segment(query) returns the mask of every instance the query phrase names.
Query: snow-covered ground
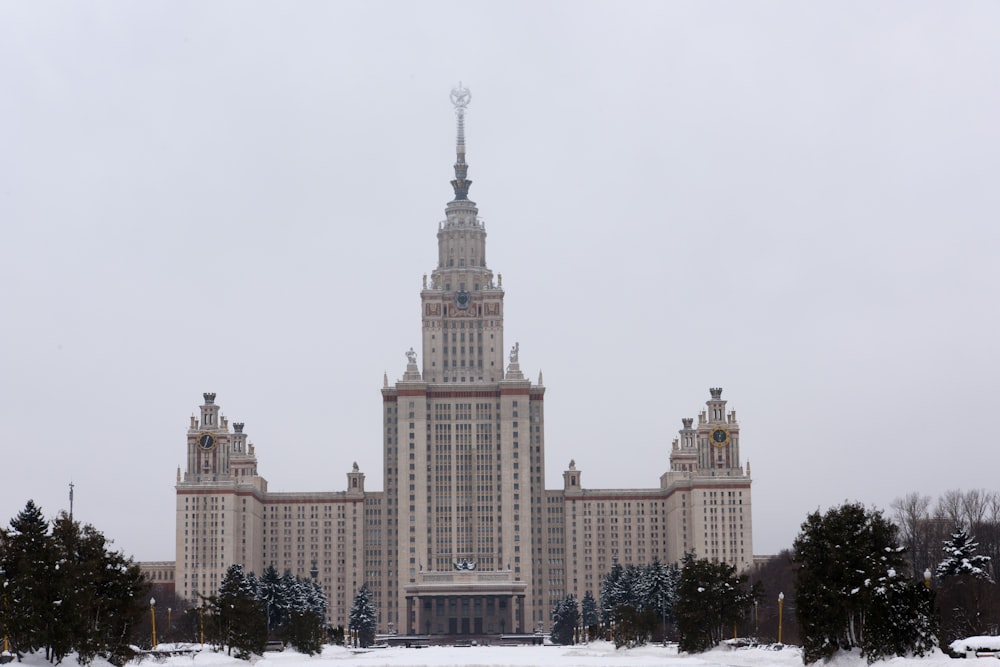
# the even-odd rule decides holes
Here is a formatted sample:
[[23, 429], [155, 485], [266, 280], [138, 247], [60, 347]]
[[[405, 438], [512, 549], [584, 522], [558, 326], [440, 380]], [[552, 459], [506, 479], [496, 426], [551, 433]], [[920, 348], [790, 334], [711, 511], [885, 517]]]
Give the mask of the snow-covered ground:
[[[254, 667], [538, 667], [758, 667], [798, 667], [802, 665], [801, 654], [797, 648], [791, 647], [778, 651], [761, 648], [739, 649], [717, 649], [701, 655], [678, 655], [676, 648], [653, 645], [635, 649], [615, 649], [611, 643], [596, 642], [591, 644], [567, 647], [547, 646], [503, 647], [482, 646], [460, 647], [394, 648], [355, 650], [338, 647], [326, 647], [321, 656], [308, 657], [290, 650], [280, 653], [269, 653], [253, 661]], [[249, 663], [208, 650], [193, 656], [178, 656], [158, 659], [146, 658], [142, 663], [143, 667], [243, 667]], [[923, 658], [895, 659], [876, 664], [886, 667], [954, 667], [956, 663], [942, 653]], [[866, 667], [866, 662], [855, 654], [839, 656], [821, 667]], [[52, 667], [40, 656], [30, 656], [22, 663], [30, 667]], [[106, 662], [97, 660], [93, 667], [109, 667]]]

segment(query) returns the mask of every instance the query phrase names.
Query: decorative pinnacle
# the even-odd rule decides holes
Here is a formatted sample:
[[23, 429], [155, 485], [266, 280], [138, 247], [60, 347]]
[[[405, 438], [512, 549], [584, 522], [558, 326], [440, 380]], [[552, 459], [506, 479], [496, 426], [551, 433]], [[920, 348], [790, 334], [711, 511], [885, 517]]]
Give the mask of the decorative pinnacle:
[[471, 101], [471, 92], [459, 82], [458, 86], [451, 91], [451, 101], [454, 107], [457, 118], [457, 140], [456, 145], [457, 159], [455, 165], [455, 178], [451, 183], [455, 193], [455, 200], [468, 200], [468, 192], [471, 182], [467, 177], [468, 166], [465, 161], [465, 148], [464, 117], [466, 108]]

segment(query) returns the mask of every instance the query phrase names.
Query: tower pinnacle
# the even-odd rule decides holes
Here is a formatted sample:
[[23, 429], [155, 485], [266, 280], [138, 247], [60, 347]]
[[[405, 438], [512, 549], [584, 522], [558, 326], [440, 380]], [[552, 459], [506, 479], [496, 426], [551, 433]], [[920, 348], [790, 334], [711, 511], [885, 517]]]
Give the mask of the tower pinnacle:
[[451, 91], [451, 99], [457, 118], [457, 141], [456, 145], [457, 159], [455, 165], [455, 178], [451, 183], [453, 187], [456, 201], [468, 199], [468, 192], [472, 182], [467, 179], [468, 166], [465, 161], [465, 150], [464, 117], [466, 108], [471, 100], [471, 92], [459, 82], [458, 86]]

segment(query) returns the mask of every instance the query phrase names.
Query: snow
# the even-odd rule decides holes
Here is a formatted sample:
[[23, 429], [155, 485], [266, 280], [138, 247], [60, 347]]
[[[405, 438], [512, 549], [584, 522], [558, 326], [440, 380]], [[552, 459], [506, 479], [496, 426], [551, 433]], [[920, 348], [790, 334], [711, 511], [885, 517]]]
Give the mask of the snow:
[[961, 654], [968, 651], [987, 650], [1000, 651], [1000, 637], [996, 636], [976, 636], [954, 641], [950, 644], [950, 648], [955, 652]]
[[[326, 646], [321, 656], [309, 657], [288, 649], [280, 653], [270, 653], [248, 662], [206, 649], [194, 656], [176, 656], [145, 660], [130, 667], [318, 667], [535, 667], [542, 664], [548, 667], [802, 667], [801, 651], [796, 647], [787, 646], [782, 650], [762, 647], [733, 649], [722, 647], [703, 654], [678, 654], [676, 646], [650, 645], [634, 649], [617, 649], [609, 642], [594, 642], [586, 645], [566, 646], [471, 646], [467, 647], [435, 646], [419, 649], [398, 647], [377, 649], [350, 649], [338, 646]], [[936, 652], [925, 658], [896, 658], [875, 664], [890, 667], [951, 667], [956, 664], [944, 654]], [[816, 667], [867, 667], [866, 661], [856, 652], [838, 654], [831, 660]], [[52, 667], [41, 654], [27, 655], [21, 664], [27, 667]], [[1000, 647], [1000, 636], [965, 640], [977, 644], [977, 648]], [[112, 667], [105, 660], [96, 659], [92, 667]], [[68, 657], [62, 664], [67, 667], [76, 663]], [[160, 644], [159, 648], [168, 650], [172, 645]]]

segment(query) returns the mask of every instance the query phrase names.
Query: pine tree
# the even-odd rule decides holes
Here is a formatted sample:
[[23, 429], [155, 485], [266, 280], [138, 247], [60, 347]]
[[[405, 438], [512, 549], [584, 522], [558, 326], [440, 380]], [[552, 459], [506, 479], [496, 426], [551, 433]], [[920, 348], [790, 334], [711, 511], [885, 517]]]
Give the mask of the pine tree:
[[281, 624], [284, 605], [281, 586], [281, 578], [272, 564], [268, 566], [258, 580], [257, 599], [264, 605], [267, 621], [268, 630], [272, 631]]
[[943, 546], [945, 557], [937, 566], [936, 573], [940, 582], [938, 601], [946, 612], [942, 620], [944, 640], [948, 641], [963, 637], [994, 633], [995, 618], [990, 615], [991, 608], [996, 606], [996, 588], [989, 573], [991, 557], [977, 554], [979, 545], [973, 536], [969, 534], [963, 525], [959, 524]]
[[4, 596], [5, 623], [12, 649], [20, 659], [24, 654], [48, 647], [50, 632], [56, 620], [54, 612], [53, 569], [52, 549], [48, 526], [39, 507], [31, 499], [10, 523], [10, 528], [4, 535], [4, 546], [1, 565], [6, 577]]
[[951, 535], [950, 540], [945, 541], [943, 549], [946, 558], [939, 563], [936, 569], [936, 576], [943, 577], [965, 576], [986, 581], [991, 581], [989, 570], [991, 560], [989, 556], [977, 555], [976, 552], [979, 546], [974, 537], [969, 535], [964, 526], [959, 525]]
[[552, 626], [550, 636], [553, 643], [563, 645], [573, 644], [576, 638], [575, 634], [580, 621], [579, 607], [575, 598], [570, 595], [555, 605], [552, 614]]
[[582, 620], [583, 626], [589, 630], [600, 624], [600, 617], [596, 601], [592, 593], [588, 590], [585, 594], [582, 600]]
[[235, 649], [237, 658], [249, 660], [252, 654], [262, 654], [268, 637], [264, 607], [256, 598], [256, 583], [253, 577], [247, 576], [241, 564], [233, 564], [226, 571], [217, 594], [212, 600], [219, 631], [219, 639], [228, 646], [230, 654]]
[[753, 597], [746, 589], [744, 578], [736, 574], [735, 566], [725, 563], [696, 558], [694, 554], [685, 554], [680, 574], [675, 612], [680, 639], [679, 649], [688, 652], [701, 652], [715, 647], [742, 616]]
[[906, 567], [904, 550], [896, 544], [896, 527], [878, 511], [865, 509], [861, 504], [846, 503], [821, 515], [818, 511], [809, 515], [794, 543], [795, 561], [799, 567], [796, 576], [796, 607], [803, 646], [803, 659], [806, 664], [831, 657], [838, 649], [846, 650], [857, 647], [871, 660], [890, 655], [904, 655], [925, 650], [934, 632], [931, 593], [918, 583], [897, 577]]
[[656, 628], [663, 628], [667, 620], [672, 618], [680, 572], [676, 566], [665, 566], [656, 561], [650, 565], [640, 566], [630, 564], [623, 567], [616, 562], [602, 581], [601, 598], [601, 620], [606, 624], [615, 624], [614, 638], [617, 645], [637, 646], [645, 643], [653, 635]]
[[355, 596], [349, 616], [349, 630], [357, 632], [359, 645], [363, 647], [368, 647], [374, 644], [377, 619], [377, 611], [373, 602], [371, 594], [365, 583]]
[[80, 664], [87, 665], [100, 655], [116, 665], [122, 665], [135, 656], [128, 640], [144, 611], [144, 597], [147, 587], [138, 567], [119, 553], [111, 551], [105, 537], [90, 525], [82, 527], [63, 513], [53, 522], [51, 535], [38, 507], [29, 501], [24, 511], [11, 522], [11, 530], [0, 535], [0, 565], [7, 576], [4, 589], [4, 628], [14, 642], [14, 648], [22, 653], [44, 649], [47, 659], [57, 663], [75, 651]]
[[872, 604], [865, 617], [865, 628], [861, 643], [861, 649], [869, 664], [896, 656], [916, 655], [922, 656], [934, 649], [937, 632], [936, 618], [933, 608], [933, 594], [923, 583], [902, 577], [891, 569], [874, 584], [872, 592]]
[[326, 598], [317, 582], [296, 577], [290, 596], [287, 619], [282, 626], [282, 638], [301, 652], [310, 655], [319, 653], [322, 647], [323, 631], [322, 626], [326, 611]]
[[640, 582], [639, 594], [641, 599], [640, 608], [654, 613], [660, 622], [661, 630], [665, 640], [666, 623], [673, 620], [674, 609], [680, 577], [680, 570], [676, 564], [665, 566], [657, 559], [651, 564], [645, 567]]
[[624, 570], [616, 558], [611, 569], [602, 581], [601, 596], [601, 622], [606, 625], [610, 624], [614, 617], [615, 609], [625, 601], [621, 597], [621, 591], [620, 582], [623, 576]]
[[281, 618], [280, 623], [283, 624], [287, 622], [295, 605], [297, 583], [295, 577], [290, 570], [286, 570], [282, 575], [280, 581], [279, 595], [281, 610]]

